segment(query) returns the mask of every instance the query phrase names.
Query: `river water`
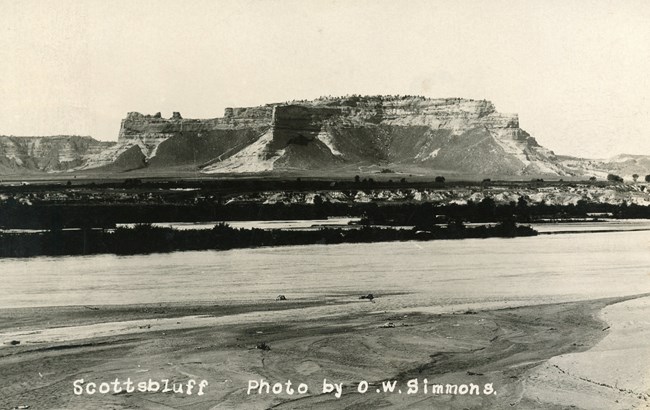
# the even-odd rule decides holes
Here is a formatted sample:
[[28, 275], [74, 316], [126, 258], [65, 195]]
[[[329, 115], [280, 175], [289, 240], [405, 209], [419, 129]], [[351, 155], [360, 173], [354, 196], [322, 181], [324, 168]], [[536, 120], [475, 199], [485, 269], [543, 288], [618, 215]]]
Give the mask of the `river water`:
[[394, 308], [418, 306], [429, 307], [477, 303], [482, 305], [510, 305], [586, 299], [650, 292], [650, 231], [633, 232], [577, 233], [506, 239], [502, 238], [361, 244], [317, 245], [126, 256], [104, 255], [61, 257], [42, 257], [0, 260], [0, 307], [13, 307], [207, 301], [216, 303], [270, 301], [281, 293], [292, 299], [309, 298], [357, 299], [358, 295], [372, 293], [392, 303], [386, 307]]

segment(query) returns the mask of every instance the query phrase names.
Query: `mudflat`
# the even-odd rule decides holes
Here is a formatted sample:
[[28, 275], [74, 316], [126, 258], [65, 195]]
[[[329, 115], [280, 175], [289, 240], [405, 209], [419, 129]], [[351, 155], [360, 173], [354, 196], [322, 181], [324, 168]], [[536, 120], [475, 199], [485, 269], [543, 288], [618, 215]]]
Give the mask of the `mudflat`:
[[[208, 302], [114, 306], [81, 306], [2, 309], [0, 323], [0, 407], [5, 408], [146, 408], [375, 408], [384, 406], [406, 408], [562, 408], [567, 405], [590, 408], [578, 392], [570, 393], [581, 386], [563, 381], [566, 375], [543, 372], [544, 383], [539, 382], [544, 367], [593, 348], [613, 330], [600, 316], [602, 309], [637, 297], [624, 297], [486, 310], [460, 310], [439, 314], [385, 310], [379, 297], [372, 302], [351, 297], [348, 301], [320, 299], [218, 304]], [[600, 403], [608, 408], [643, 407], [650, 398], [646, 390], [617, 391], [601, 386]], [[549, 386], [565, 383], [564, 401], [558, 403], [549, 392]], [[348, 305], [351, 313], [323, 314], [320, 305], [336, 303], [342, 313]], [[581, 361], [580, 376], [589, 379], [589, 360]], [[143, 392], [138, 390], [138, 383], [154, 383]], [[103, 394], [98, 390], [102, 383], [111, 390]], [[595, 368], [595, 384], [602, 371]], [[198, 383], [207, 381], [199, 395]], [[186, 389], [195, 381], [190, 395]], [[330, 386], [340, 388], [324, 393]], [[127, 392], [127, 381], [134, 384]], [[162, 392], [166, 382], [170, 391]], [[647, 308], [647, 302], [635, 309]]]

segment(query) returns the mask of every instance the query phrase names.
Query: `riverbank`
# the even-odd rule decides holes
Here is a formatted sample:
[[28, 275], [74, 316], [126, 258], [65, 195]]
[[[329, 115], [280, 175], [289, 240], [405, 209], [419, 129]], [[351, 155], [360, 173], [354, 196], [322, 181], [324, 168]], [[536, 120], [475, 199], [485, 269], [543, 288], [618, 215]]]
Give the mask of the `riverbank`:
[[545, 407], [559, 406], [563, 407], [578, 403], [583, 408], [608, 410], [613, 409], [650, 408], [650, 301], [650, 297], [641, 297], [608, 306], [600, 312], [599, 317], [608, 324], [602, 329], [608, 334], [592, 348], [584, 352], [564, 354], [554, 357], [531, 373], [527, 379], [523, 397], [537, 403], [544, 403]]
[[106, 254], [131, 255], [136, 254], [167, 253], [177, 251], [218, 250], [279, 246], [323, 244], [362, 243], [404, 241], [423, 241], [441, 239], [457, 239], [534, 236], [538, 233], [530, 227], [517, 225], [512, 220], [489, 226], [465, 227], [461, 221], [444, 227], [434, 226], [424, 229], [406, 229], [365, 226], [359, 229], [326, 228], [309, 231], [274, 229], [273, 230], [234, 228], [224, 223], [218, 224], [212, 229], [177, 230], [173, 228], [157, 227], [147, 224], [139, 224], [132, 227], [121, 227], [110, 231], [91, 229], [76, 231], [67, 231], [59, 230], [40, 233], [0, 233], [0, 258], [21, 258], [44, 256]]
[[[532, 373], [551, 358], [565, 354], [587, 351], [608, 335], [609, 328], [597, 315], [604, 307], [633, 298], [625, 297], [490, 310], [449, 308], [441, 314], [387, 311], [380, 295], [373, 303], [350, 293], [348, 298], [274, 301], [257, 304], [239, 303], [218, 305], [203, 303], [1, 309], [0, 365], [3, 381], [0, 390], [2, 408], [29, 404], [30, 408], [145, 408], [158, 407], [207, 409], [217, 406], [228, 408], [338, 408], [362, 405], [371, 408], [386, 405], [444, 406], [450, 408], [501, 408], [515, 406], [535, 407], [534, 399], [522, 394]], [[187, 383], [189, 379], [209, 382], [203, 396], [156, 392], [74, 394], [73, 383], [83, 377], [84, 385], [130, 379], [134, 382], [162, 380]], [[309, 386], [307, 394], [246, 394], [249, 380], [302, 384]], [[425, 377], [429, 385], [481, 385], [480, 395], [425, 394], [422, 389]], [[322, 393], [323, 379], [343, 384], [340, 397]], [[382, 381], [394, 381], [402, 393], [376, 393], [383, 388]], [[407, 381], [418, 379], [419, 393], [408, 394]], [[370, 384], [365, 395], [356, 390], [363, 379]], [[483, 394], [485, 385], [491, 384], [497, 394]], [[578, 394], [572, 404], [581, 407]]]

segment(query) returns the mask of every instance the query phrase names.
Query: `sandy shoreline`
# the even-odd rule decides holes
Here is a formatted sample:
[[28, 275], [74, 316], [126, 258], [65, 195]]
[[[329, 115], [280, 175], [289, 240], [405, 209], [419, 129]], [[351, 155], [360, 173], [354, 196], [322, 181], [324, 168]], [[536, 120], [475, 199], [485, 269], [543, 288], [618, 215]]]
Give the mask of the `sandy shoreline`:
[[599, 315], [607, 324], [607, 335], [588, 351], [577, 353], [570, 353], [554, 357], [531, 373], [526, 383], [526, 397], [534, 397], [545, 403], [561, 406], [567, 406], [579, 400], [585, 408], [596, 409], [620, 409], [650, 408], [650, 297], [643, 297], [618, 303], [605, 307]]
[[[605, 299], [442, 314], [384, 311], [379, 302], [325, 300], [233, 305], [183, 304], [3, 309], [0, 321], [0, 341], [21, 340], [21, 345], [0, 347], [0, 372], [4, 377], [0, 390], [0, 408], [28, 405], [34, 408], [271, 408], [327, 408], [395, 406], [462, 408], [498, 408], [520, 406], [527, 408], [561, 408], [571, 405], [581, 408], [595, 408], [581, 396], [580, 387], [567, 374], [614, 384], [634, 392], [638, 397], [601, 386], [594, 397], [616, 409], [645, 405], [648, 399], [647, 378], [625, 377], [627, 370], [644, 371], [625, 356], [633, 352], [637, 363], [648, 365], [648, 346], [638, 341], [648, 337], [643, 315], [649, 310], [648, 298], [622, 297]], [[99, 383], [128, 378], [136, 381], [168, 379], [180, 383], [192, 379], [210, 382], [203, 396], [159, 392], [73, 395], [73, 380]], [[462, 395], [407, 394], [407, 381], [417, 379], [421, 384], [426, 377], [428, 384], [492, 384], [498, 394]], [[249, 379], [276, 382], [304, 383], [309, 386], [308, 394], [245, 394]], [[323, 379], [344, 384], [340, 398], [322, 392]], [[395, 380], [404, 393], [376, 393], [382, 381]], [[363, 395], [356, 390], [360, 381], [369, 381], [369, 391]], [[620, 363], [618, 373], [602, 371], [613, 363]], [[564, 386], [561, 400], [553, 399], [558, 384]], [[331, 306], [335, 314], [323, 315], [322, 304]], [[264, 341], [271, 350], [255, 348]], [[604, 367], [594, 366], [594, 353]], [[626, 340], [637, 344], [620, 346]], [[565, 373], [552, 372], [560, 367]], [[629, 320], [630, 308], [635, 316]]]

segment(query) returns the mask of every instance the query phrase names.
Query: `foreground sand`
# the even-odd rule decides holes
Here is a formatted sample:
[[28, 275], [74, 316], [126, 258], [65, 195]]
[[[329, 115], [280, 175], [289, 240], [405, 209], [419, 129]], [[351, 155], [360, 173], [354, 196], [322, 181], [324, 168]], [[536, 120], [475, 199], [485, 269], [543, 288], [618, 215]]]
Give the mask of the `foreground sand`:
[[[30, 409], [47, 408], [325, 408], [500, 408], [646, 408], [650, 402], [648, 379], [648, 298], [616, 298], [489, 310], [465, 310], [442, 314], [383, 311], [381, 297], [373, 303], [350, 296], [349, 300], [286, 301], [247, 305], [182, 304], [8, 309], [0, 311], [0, 409], [28, 405]], [[123, 381], [128, 377], [135, 382], [168, 379], [172, 382], [208, 380], [204, 395], [142, 392], [74, 395], [73, 381], [83, 378], [85, 383]], [[262, 379], [274, 383], [308, 384], [308, 394], [247, 394], [248, 381]], [[430, 384], [480, 385], [481, 395], [430, 394], [422, 392], [424, 378]], [[344, 384], [340, 398], [322, 392], [323, 380]], [[319, 315], [322, 304], [335, 304], [338, 312], [349, 310], [351, 314]], [[407, 394], [407, 380], [419, 380], [419, 393]], [[383, 381], [397, 381], [394, 393], [381, 392]], [[356, 390], [362, 379], [370, 383], [365, 395]], [[485, 385], [492, 384], [496, 394], [484, 394]], [[264, 341], [271, 350], [255, 348]], [[17, 345], [7, 344], [13, 340], [21, 342]]]
[[615, 408], [629, 409], [638, 408], [650, 408], [650, 297], [645, 297], [615, 304], [604, 308], [600, 315], [609, 325], [607, 336], [586, 352], [566, 354], [554, 357], [530, 374], [526, 383], [525, 396], [537, 398], [553, 404], [567, 406], [578, 401], [586, 408], [605, 410]]

